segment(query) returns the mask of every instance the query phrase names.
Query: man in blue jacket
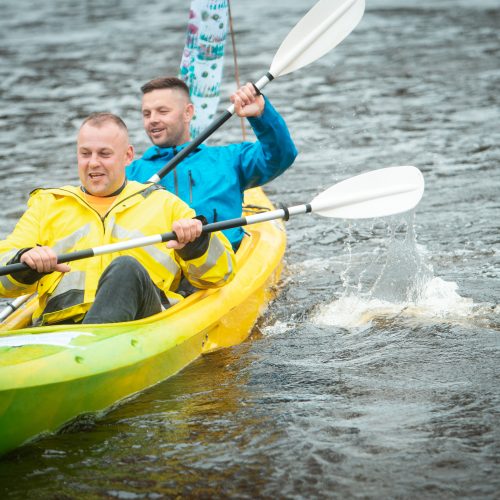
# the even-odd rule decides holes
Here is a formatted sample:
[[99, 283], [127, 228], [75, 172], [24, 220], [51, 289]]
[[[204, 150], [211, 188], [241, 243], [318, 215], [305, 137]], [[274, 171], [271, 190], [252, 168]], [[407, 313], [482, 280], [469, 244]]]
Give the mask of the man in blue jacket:
[[[284, 121], [271, 104], [263, 95], [257, 95], [252, 84], [246, 84], [231, 96], [237, 116], [248, 118], [257, 138], [256, 142], [245, 142], [223, 146], [209, 146], [201, 145], [160, 181], [163, 186], [186, 202], [200, 215], [204, 215], [209, 222], [241, 217], [244, 190], [265, 184], [283, 173], [294, 161], [297, 151]], [[141, 87], [143, 94], [142, 104], [143, 126], [153, 145], [138, 159], [132, 162], [127, 168], [126, 174], [129, 179], [145, 183], [166, 164], [178, 151], [187, 146], [191, 139], [189, 129], [195, 106], [190, 102], [188, 86], [181, 80], [174, 77], [161, 77], [150, 81]], [[244, 235], [243, 228], [233, 228], [224, 232], [236, 251]]]

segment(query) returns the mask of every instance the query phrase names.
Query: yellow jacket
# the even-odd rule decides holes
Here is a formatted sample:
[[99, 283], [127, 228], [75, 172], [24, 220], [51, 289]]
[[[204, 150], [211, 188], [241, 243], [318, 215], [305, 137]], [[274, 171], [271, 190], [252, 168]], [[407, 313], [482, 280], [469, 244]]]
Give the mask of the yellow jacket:
[[[177, 197], [158, 186], [130, 181], [103, 218], [86, 202], [80, 188], [68, 185], [57, 189], [39, 189], [32, 192], [28, 204], [28, 208], [6, 240], [0, 242], [0, 265], [4, 265], [16, 255], [20, 249], [33, 247], [39, 245], [52, 247], [57, 254], [61, 254], [144, 236], [171, 231], [173, 221], [183, 218], [193, 218], [195, 212]], [[51, 324], [70, 318], [77, 320], [82, 318], [93, 302], [100, 276], [113, 259], [120, 255], [129, 255], [135, 258], [145, 267], [156, 286], [164, 291], [171, 304], [183, 298], [174, 292], [183, 273], [192, 284], [198, 288], [220, 287], [232, 280], [235, 270], [235, 255], [225, 235], [219, 232], [211, 234], [207, 251], [200, 257], [184, 261], [179, 252], [167, 248], [165, 243], [70, 262], [71, 271], [67, 273], [56, 272], [45, 275], [33, 285], [26, 285], [9, 276], [0, 277], [0, 296], [13, 297], [38, 291], [40, 304], [33, 317], [34, 324]]]

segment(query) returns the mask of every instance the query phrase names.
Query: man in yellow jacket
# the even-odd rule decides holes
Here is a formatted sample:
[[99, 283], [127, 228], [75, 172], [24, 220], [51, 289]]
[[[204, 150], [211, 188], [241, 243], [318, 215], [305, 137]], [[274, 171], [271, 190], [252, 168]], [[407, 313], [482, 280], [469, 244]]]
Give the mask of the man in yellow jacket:
[[[0, 277], [0, 296], [11, 297], [38, 292], [40, 304], [33, 317], [34, 325], [77, 322], [90, 323], [109, 323], [143, 318], [156, 313], [182, 299], [175, 291], [183, 273], [192, 285], [201, 289], [222, 286], [233, 278], [235, 269], [235, 256], [230, 244], [222, 233], [201, 234], [202, 223], [191, 208], [174, 195], [154, 184], [143, 184], [126, 180], [125, 168], [134, 158], [134, 149], [129, 143], [127, 127], [118, 116], [108, 113], [94, 113], [84, 121], [79, 131], [77, 143], [78, 170], [81, 186], [66, 186], [55, 189], [37, 189], [31, 193], [28, 208], [6, 240], [0, 242], [0, 265], [23, 262], [31, 269]], [[69, 265], [57, 263], [56, 255], [172, 230], [179, 240], [73, 262]]]

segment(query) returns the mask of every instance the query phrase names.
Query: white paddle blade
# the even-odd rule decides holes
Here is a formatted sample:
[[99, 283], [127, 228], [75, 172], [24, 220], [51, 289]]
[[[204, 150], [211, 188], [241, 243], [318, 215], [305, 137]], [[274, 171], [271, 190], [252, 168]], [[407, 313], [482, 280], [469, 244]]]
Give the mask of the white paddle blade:
[[269, 72], [276, 78], [296, 70], [320, 58], [346, 38], [359, 22], [363, 15], [365, 6], [365, 0], [319, 0], [290, 32], [279, 48], [272, 62]]
[[412, 166], [400, 166], [380, 169], [361, 174], [345, 180], [333, 186], [320, 194], [311, 202], [312, 212], [327, 217], [354, 219], [381, 217], [401, 213], [412, 209], [419, 203], [424, 191], [424, 181], [422, 173], [416, 168]]

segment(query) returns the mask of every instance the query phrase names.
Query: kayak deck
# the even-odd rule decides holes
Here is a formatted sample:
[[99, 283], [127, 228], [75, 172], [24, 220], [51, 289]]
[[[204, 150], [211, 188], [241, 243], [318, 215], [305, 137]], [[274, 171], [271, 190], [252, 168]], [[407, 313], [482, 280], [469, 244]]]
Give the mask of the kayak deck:
[[[60, 325], [12, 330], [24, 325], [33, 306], [28, 302], [8, 318], [3, 327], [12, 331], [0, 332], [0, 455], [43, 433], [56, 430], [81, 413], [101, 411], [121, 400], [157, 383], [176, 373], [204, 353], [238, 344], [247, 338], [253, 325], [275, 293], [275, 286], [279, 280], [286, 243], [286, 235], [281, 222], [272, 221], [247, 226], [249, 236], [245, 237], [237, 254], [237, 273], [233, 281], [222, 288], [197, 292], [169, 309], [151, 317], [132, 322], [100, 325]], [[272, 205], [259, 187], [246, 192], [245, 204], [273, 209]]]

